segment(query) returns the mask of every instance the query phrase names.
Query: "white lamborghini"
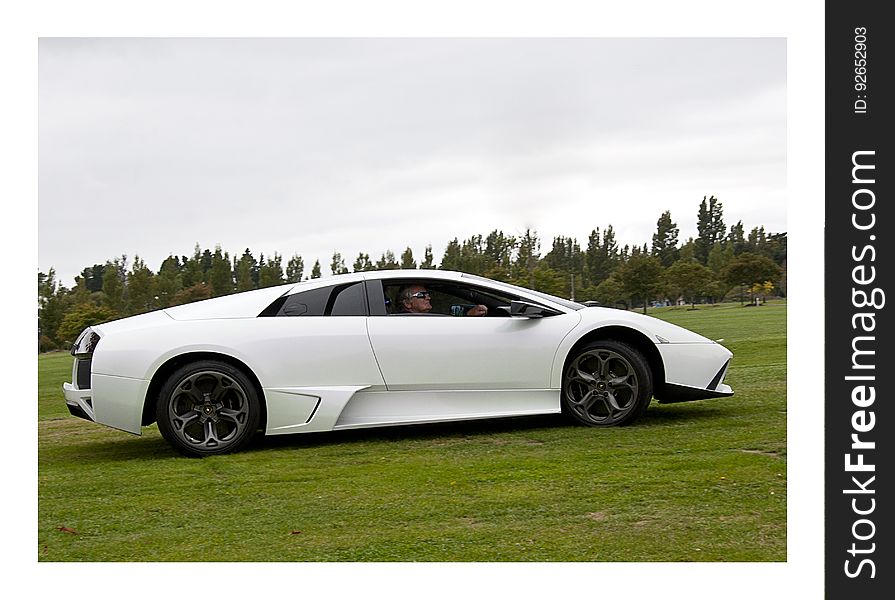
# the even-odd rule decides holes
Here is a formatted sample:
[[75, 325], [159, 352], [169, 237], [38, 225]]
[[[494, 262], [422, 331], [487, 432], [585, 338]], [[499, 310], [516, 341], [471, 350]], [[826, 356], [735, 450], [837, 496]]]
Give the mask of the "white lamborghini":
[[732, 354], [720, 344], [685, 329], [648, 316], [611, 308], [591, 307], [535, 291], [463, 273], [434, 270], [391, 270], [348, 274], [246, 292], [175, 307], [88, 327], [73, 345], [72, 383], [64, 383], [65, 402], [73, 415], [135, 434], [155, 421], [165, 439], [182, 454], [198, 456], [231, 452], [244, 446], [258, 431], [268, 435], [566, 412], [578, 422], [591, 426], [627, 425], [643, 413], [653, 397], [664, 403], [730, 396], [733, 390], [723, 382]]

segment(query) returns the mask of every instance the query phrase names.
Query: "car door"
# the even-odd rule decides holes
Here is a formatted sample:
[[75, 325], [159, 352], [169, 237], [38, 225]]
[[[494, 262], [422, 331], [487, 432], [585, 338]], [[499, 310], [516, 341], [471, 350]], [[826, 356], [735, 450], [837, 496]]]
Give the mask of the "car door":
[[457, 317], [440, 314], [394, 314], [368, 317], [368, 331], [374, 353], [388, 391], [428, 390], [541, 390], [549, 388], [553, 360], [560, 341], [579, 323], [580, 317], [576, 310], [541, 318], [514, 316], [497, 316], [498, 311], [492, 311], [488, 317]]
[[382, 387], [383, 383], [369, 343], [366, 324], [367, 312], [363, 282], [350, 282], [301, 290], [279, 299], [251, 324], [254, 334], [242, 341], [243, 350], [249, 355], [263, 357], [254, 368], [265, 388], [348, 386]]

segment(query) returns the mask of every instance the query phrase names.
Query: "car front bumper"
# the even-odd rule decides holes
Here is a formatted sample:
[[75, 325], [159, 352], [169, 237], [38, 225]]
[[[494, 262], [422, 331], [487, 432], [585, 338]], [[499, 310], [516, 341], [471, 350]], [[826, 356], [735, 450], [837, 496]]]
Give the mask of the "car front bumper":
[[654, 395], [662, 403], [672, 403], [714, 398], [729, 397], [734, 393], [730, 386], [723, 383], [731, 362], [732, 354], [729, 350], [716, 343], [704, 344], [662, 344], [658, 346], [665, 362], [666, 372], [666, 380], [662, 386], [657, 387]]
[[664, 404], [685, 402], [697, 400], [732, 396], [734, 393], [730, 386], [721, 383], [716, 389], [705, 389], [672, 384], [665, 384], [664, 388], [661, 392], [657, 392], [656, 397], [660, 403]]

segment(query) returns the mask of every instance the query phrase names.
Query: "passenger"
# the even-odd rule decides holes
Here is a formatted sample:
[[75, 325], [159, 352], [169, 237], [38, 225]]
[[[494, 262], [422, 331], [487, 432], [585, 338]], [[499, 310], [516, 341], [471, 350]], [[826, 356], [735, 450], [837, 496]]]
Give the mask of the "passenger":
[[[399, 297], [401, 312], [408, 313], [427, 313], [432, 310], [431, 299], [431, 295], [424, 285], [418, 284], [411, 284], [402, 287], [399, 292]], [[483, 316], [487, 315], [488, 310], [485, 305], [479, 304], [469, 308], [466, 312], [466, 316]]]

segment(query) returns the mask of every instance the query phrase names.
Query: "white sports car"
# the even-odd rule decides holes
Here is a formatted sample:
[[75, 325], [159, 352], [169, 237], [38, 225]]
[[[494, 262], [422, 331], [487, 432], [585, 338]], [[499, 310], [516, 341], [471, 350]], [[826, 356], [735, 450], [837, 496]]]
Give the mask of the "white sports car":
[[732, 355], [725, 347], [685, 329], [638, 313], [585, 305], [469, 274], [434, 270], [392, 270], [349, 274], [256, 290], [165, 309], [86, 328], [74, 345], [73, 383], [64, 383], [65, 400], [72, 415], [136, 434], [156, 420], [164, 438], [181, 453], [197, 456], [230, 452], [244, 446], [259, 429], [268, 435], [565, 412], [585, 426], [627, 425], [643, 413], [654, 395], [660, 402], [676, 402], [733, 395], [730, 387], [722, 383]]

